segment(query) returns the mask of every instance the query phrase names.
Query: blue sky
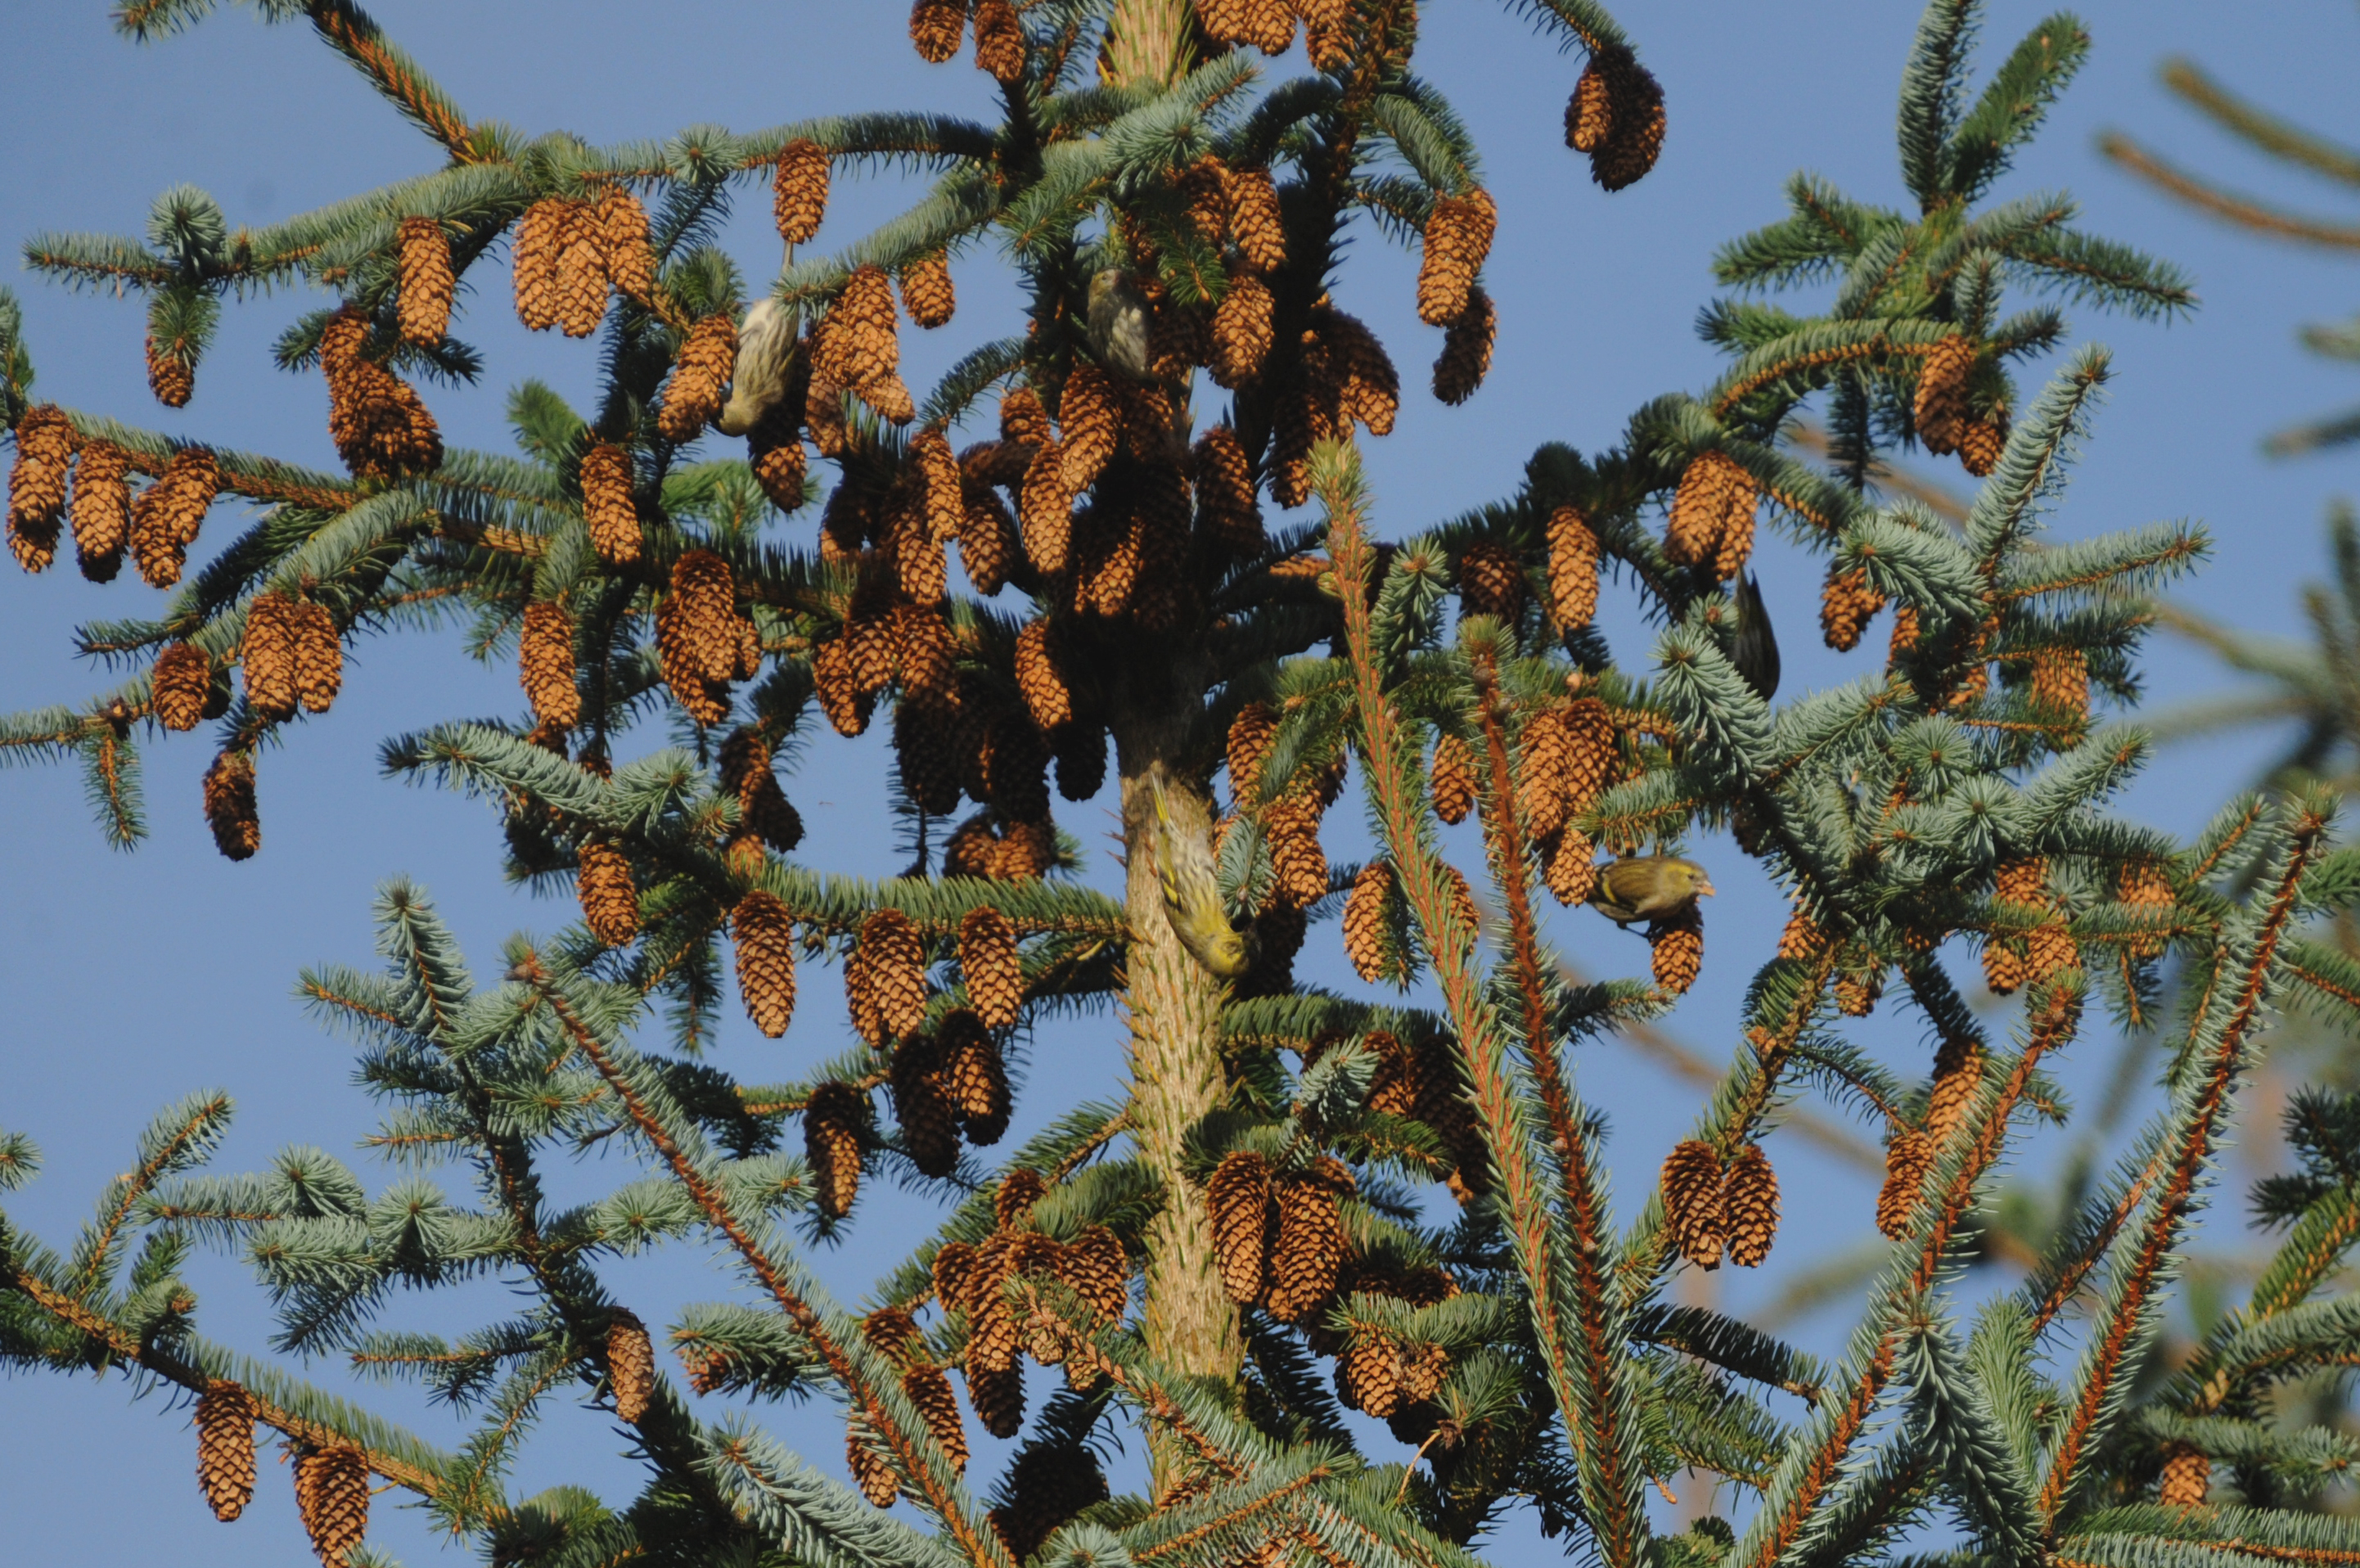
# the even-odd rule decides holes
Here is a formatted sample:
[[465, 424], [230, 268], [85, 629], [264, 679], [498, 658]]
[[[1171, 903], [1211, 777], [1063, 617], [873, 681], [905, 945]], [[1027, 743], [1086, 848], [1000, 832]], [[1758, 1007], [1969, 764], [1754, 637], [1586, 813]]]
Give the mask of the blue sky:
[[[370, 963], [370, 893], [394, 872], [425, 884], [485, 970], [511, 929], [553, 930], [574, 914], [502, 884], [496, 822], [484, 806], [380, 779], [376, 743], [432, 720], [520, 708], [511, 672], [465, 661], [448, 636], [377, 641], [355, 651], [337, 707], [262, 759], [263, 854], [240, 866], [216, 857], [196, 808], [204, 740], [180, 737], [148, 751], [149, 841], [129, 855], [103, 847], [70, 770], [0, 771], [0, 1124], [42, 1143], [47, 1174], [7, 1203], [16, 1223], [62, 1242], [157, 1109], [201, 1086], [230, 1089], [242, 1111], [217, 1169], [253, 1169], [290, 1142], [352, 1157], [373, 1189], [391, 1178], [353, 1154], [371, 1111], [350, 1083], [351, 1048], [307, 1020], [290, 991], [304, 963]], [[1577, 69], [1502, 5], [1440, 0], [1426, 8], [1421, 63], [1473, 126], [1502, 215], [1490, 275], [1503, 325], [1491, 383], [1458, 411], [1413, 396], [1395, 435], [1366, 445], [1380, 533], [1397, 538], [1507, 491], [1538, 442], [1606, 446], [1640, 401], [1709, 379], [1717, 359], [1691, 333], [1717, 243], [1778, 215], [1784, 178], [1811, 169], [1866, 200], [1898, 201], [1892, 106], [1917, 8], [1893, 0], [1740, 5], [1722, 0], [1626, 0], [1619, 14], [1668, 91], [1671, 135], [1655, 174], [1608, 198], [1559, 141], [1558, 115]], [[2355, 400], [2360, 378], [2300, 351], [2296, 324], [2342, 316], [2360, 290], [2344, 258], [2266, 246], [2184, 214], [2101, 162], [2092, 137], [2109, 125], [2245, 186], [2329, 210], [2343, 192], [2276, 170], [2199, 124], [2155, 83], [2161, 56], [2195, 54], [2234, 85], [2360, 138], [2344, 96], [2360, 16], [2323, 0], [2223, 10], [2185, 0], [2090, 5], [2094, 59], [1999, 195], [2070, 188], [2093, 231], [2171, 257], [2196, 278], [2202, 311], [2169, 326], [2075, 314], [2078, 329], [2116, 349], [2114, 390], [2053, 525], [2068, 539], [2170, 517], [2203, 519], [2218, 547], [2184, 601], [2241, 627], [2300, 633], [2296, 580], [2319, 570], [2322, 505], [2350, 479], [2352, 456], [2274, 464], [2258, 454], [2266, 430]], [[435, 165], [432, 149], [301, 27], [266, 27], [242, 8], [147, 49], [114, 38], [101, 5], [11, 5], [0, 62], [0, 242], [46, 229], [138, 232], [154, 194], [183, 180], [211, 190], [235, 224], [266, 224]], [[916, 105], [985, 113], [985, 82], [966, 60], [927, 68], [909, 49], [898, 5], [386, 3], [374, 11], [472, 115], [609, 142], [714, 122], [744, 131], [825, 112]], [[0, 1423], [0, 1521], [11, 1561], [297, 1562], [304, 1550], [281, 1471], [270, 1470], [246, 1521], [217, 1527], [197, 1497], [187, 1422], [124, 1382], [41, 1377], [7, 1382]], [[139, 302], [70, 293], [27, 275], [15, 280], [43, 397], [173, 433], [330, 467], [322, 385], [268, 367], [269, 341], [320, 297], [297, 288], [232, 306], [187, 411], [160, 411], [144, 389]], [[94, 588], [63, 567], [36, 580], [0, 569], [0, 700], [12, 709], [80, 698], [106, 679], [71, 656], [77, 622], [149, 611], [158, 597], [130, 576]], [[588, 400], [596, 349], [518, 327], [498, 268], [484, 268], [455, 330], [486, 352], [481, 385], [427, 395], [453, 444], [504, 449], [503, 395], [527, 375]], [[1704, 844], [1722, 894], [1709, 909], [1707, 973], [1668, 1027], [1716, 1061], [1728, 1054], [1743, 981], [1772, 948], [1784, 908], [1725, 841]], [[1789, 1194], [1787, 1231], [1763, 1277], [1688, 1283], [1742, 1310], [1865, 1232], [1874, 1184], [1788, 1135], [1770, 1142]], [[1574, 1065], [1586, 1094], [1611, 1116], [1618, 1191], [1634, 1203], [1694, 1113], [1696, 1093], [1618, 1044], [1586, 1046]], [[819, 868], [874, 872], [891, 831], [876, 790], [882, 747], [824, 738], [791, 783]], [[1414, 388], [1439, 343], [1411, 313], [1414, 260], [1364, 235], [1337, 294], [1382, 335]], [[2184, 832], [2254, 768], [2258, 740], [2167, 751], [2128, 799], [2136, 815]], [[555, 1411], [513, 1479], [517, 1496], [574, 1479], [625, 1501], [637, 1482], [607, 1420]], [[1105, 1016], [1043, 1032], [1015, 1135], [1046, 1119], [1071, 1089], [1111, 1093], [1120, 1065], [1119, 1025]], [[1775, 543], [1759, 559], [1793, 694], [1857, 673], [1816, 641], [1817, 565]], [[843, 1014], [833, 978], [808, 973], [795, 1031], [774, 1044], [733, 1021], [718, 1059], [755, 1079], [785, 1076], [839, 1047]], [[913, 385], [1010, 321], [1014, 294], [989, 257], [959, 264], [959, 319], [906, 347]], [[925, 1220], [923, 1205], [890, 1191], [869, 1201], [862, 1233], [818, 1266], [852, 1300]], [[616, 1271], [617, 1290], [650, 1321], [731, 1288], [724, 1271], [682, 1251]], [[258, 1350], [269, 1332], [262, 1300], [234, 1258], [194, 1266], [206, 1332]], [[500, 1310], [505, 1288], [491, 1282], [447, 1299], [399, 1299], [388, 1324], [457, 1332]], [[1594, 972], [1640, 972], [1644, 946], [1586, 916], [1555, 924], [1565, 948]], [[845, 243], [910, 199], [893, 180], [840, 187], [821, 246]], [[2165, 641], [2147, 662], [2158, 701], [2223, 686], [2202, 655]], [[840, 1465], [841, 1431], [826, 1408], [762, 1412], [824, 1465]], [[446, 1556], [416, 1516], [381, 1508], [374, 1539], [412, 1564]], [[758, 195], [726, 240], [749, 276], [767, 273], [777, 244]], [[1925, 1070], [1916, 1023], [1882, 1013], [1857, 1031], [1887, 1061]], [[362, 1389], [371, 1405], [446, 1440], [453, 1427], [408, 1389]], [[1062, 816], [1113, 878], [1103, 799]], [[1606, 624], [1626, 663], [1644, 660], [1647, 635], [1610, 588]], [[2042, 11], [1993, 5], [1985, 50], [1994, 60]], [[622, 1179], [612, 1157], [555, 1173], [563, 1200]], [[1349, 985], [1331, 927], [1314, 935], [1309, 974]], [[1366, 835], [1348, 806], [1334, 815], [1330, 854], [1358, 859]], [[2112, 1057], [2093, 1035], [2066, 1076], [2092, 1090]], [[223, 508], [198, 556], [238, 526]], [[1832, 1314], [1806, 1327], [1823, 1344], [1843, 1323]]]

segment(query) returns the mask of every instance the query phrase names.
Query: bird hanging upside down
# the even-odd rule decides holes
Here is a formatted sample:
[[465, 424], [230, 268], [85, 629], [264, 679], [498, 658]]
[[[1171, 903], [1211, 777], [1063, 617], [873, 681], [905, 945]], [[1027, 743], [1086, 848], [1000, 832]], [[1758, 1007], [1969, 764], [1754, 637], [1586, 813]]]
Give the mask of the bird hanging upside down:
[[1700, 897], [1715, 892], [1701, 864], [1678, 857], [1657, 855], [1621, 859], [1600, 870], [1589, 905], [1623, 927], [1639, 921], [1659, 922], [1678, 915]]
[[1155, 856], [1167, 918], [1179, 941], [1202, 967], [1219, 979], [1237, 979], [1251, 968], [1251, 952], [1247, 939], [1231, 926], [1220, 895], [1208, 825], [1192, 829], [1179, 819], [1160, 779], [1150, 778], [1155, 812]]

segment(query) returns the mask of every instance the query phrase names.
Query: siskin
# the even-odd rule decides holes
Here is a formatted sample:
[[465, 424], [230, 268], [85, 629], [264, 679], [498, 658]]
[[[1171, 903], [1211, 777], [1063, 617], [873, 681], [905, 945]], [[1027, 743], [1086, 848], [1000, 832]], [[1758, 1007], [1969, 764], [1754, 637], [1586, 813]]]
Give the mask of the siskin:
[[1781, 660], [1776, 640], [1755, 576], [1749, 571], [1742, 574], [1735, 587], [1736, 622], [1731, 662], [1739, 674], [1766, 704], [1774, 696], [1779, 684]]
[[1251, 955], [1246, 939], [1231, 925], [1221, 900], [1208, 828], [1201, 826], [1192, 832], [1177, 819], [1160, 779], [1152, 779], [1156, 819], [1155, 853], [1167, 918], [1177, 938], [1202, 967], [1219, 979], [1237, 979], [1251, 966]]
[[1621, 859], [1600, 870], [1590, 905], [1622, 927], [1639, 921], [1661, 921], [1681, 913], [1699, 896], [1715, 893], [1702, 866], [1694, 861], [1677, 857], [1657, 855]]
[[1094, 357], [1107, 370], [1137, 381], [1150, 378], [1150, 304], [1127, 273], [1119, 269], [1109, 269], [1093, 275], [1089, 285], [1087, 321], [1088, 345]]
[[731, 378], [732, 394], [718, 418], [718, 427], [725, 434], [742, 435], [751, 431], [784, 394], [791, 360], [798, 345], [799, 316], [795, 312], [781, 310], [768, 295], [754, 303], [738, 327], [738, 345]]

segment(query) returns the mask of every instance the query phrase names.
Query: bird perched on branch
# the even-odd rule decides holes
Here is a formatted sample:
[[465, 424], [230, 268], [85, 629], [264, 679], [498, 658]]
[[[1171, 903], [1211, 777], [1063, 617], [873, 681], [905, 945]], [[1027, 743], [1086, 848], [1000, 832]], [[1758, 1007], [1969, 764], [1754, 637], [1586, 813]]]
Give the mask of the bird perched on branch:
[[1087, 316], [1087, 341], [1093, 356], [1108, 370], [1133, 380], [1147, 380], [1150, 376], [1150, 304], [1129, 275], [1120, 269], [1109, 269], [1093, 275], [1089, 286]]
[[1204, 969], [1219, 979], [1237, 979], [1251, 967], [1251, 954], [1248, 940], [1232, 927], [1220, 896], [1208, 826], [1200, 824], [1194, 829], [1180, 820], [1160, 778], [1150, 778], [1155, 813], [1155, 855], [1167, 918], [1179, 941]]
[[1600, 870], [1590, 905], [1622, 927], [1640, 921], [1657, 922], [1677, 916], [1701, 896], [1715, 893], [1702, 865], [1683, 858], [1661, 855], [1624, 858]]

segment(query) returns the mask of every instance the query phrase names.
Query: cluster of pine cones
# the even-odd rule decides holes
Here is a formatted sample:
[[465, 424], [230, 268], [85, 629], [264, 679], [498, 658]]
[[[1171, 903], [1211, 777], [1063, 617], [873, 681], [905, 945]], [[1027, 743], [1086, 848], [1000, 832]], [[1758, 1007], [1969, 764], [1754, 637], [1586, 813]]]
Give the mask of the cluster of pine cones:
[[[153, 458], [82, 433], [55, 405], [39, 404], [26, 411], [16, 432], [16, 452], [9, 477], [6, 535], [11, 553], [24, 571], [37, 574], [50, 566], [69, 520], [80, 570], [90, 582], [109, 582], [118, 574], [126, 547], [147, 583], [161, 588], [176, 585], [213, 501], [223, 487], [213, 454], [200, 446], [180, 447], [158, 469]], [[155, 475], [155, 482], [135, 495], [128, 483], [134, 471]]]
[[[323, 1446], [294, 1445], [294, 1489], [302, 1523], [323, 1568], [343, 1568], [366, 1535], [370, 1495], [368, 1458], [361, 1448], [340, 1442]], [[238, 1383], [224, 1379], [212, 1382], [200, 1396], [195, 1414], [199, 1439], [198, 1473], [201, 1487], [216, 1518], [225, 1522], [237, 1519], [253, 1497], [257, 1470], [255, 1427], [257, 1410], [251, 1396]]]

